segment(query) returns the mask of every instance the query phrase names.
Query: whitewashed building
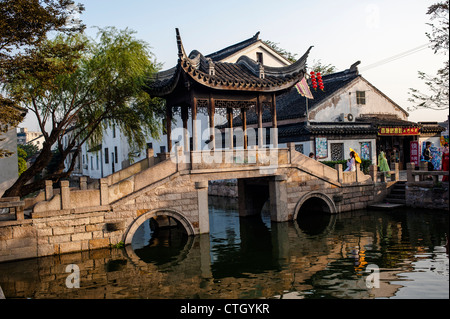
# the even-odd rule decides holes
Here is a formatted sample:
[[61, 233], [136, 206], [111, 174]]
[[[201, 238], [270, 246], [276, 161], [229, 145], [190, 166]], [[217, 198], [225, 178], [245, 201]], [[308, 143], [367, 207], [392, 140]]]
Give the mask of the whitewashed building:
[[[307, 155], [312, 151], [319, 160], [343, 160], [349, 157], [350, 147], [358, 152], [362, 158], [376, 163], [379, 151], [383, 150], [401, 163], [401, 170], [410, 159], [410, 143], [419, 139], [423, 125], [408, 121], [408, 113], [367, 80], [359, 73], [357, 61], [346, 70], [323, 76], [324, 90], [311, 90], [315, 99], [307, 99], [299, 94], [295, 87], [278, 97], [276, 103], [276, 111], [278, 119], [278, 147], [285, 147], [288, 142], [294, 142], [297, 150]], [[80, 170], [76, 173], [94, 178], [104, 177], [146, 157], [146, 150], [131, 150], [125, 138], [117, 128], [109, 127], [106, 131], [101, 144], [94, 146], [83, 145], [80, 163]], [[258, 32], [253, 37], [205, 56], [215, 62], [224, 62], [235, 63], [240, 57], [245, 56], [268, 67], [283, 67], [292, 63], [261, 40]], [[208, 114], [199, 112], [196, 119], [201, 123], [197, 127], [199, 131], [197, 144], [201, 150], [207, 148], [209, 134], [202, 134], [209, 126]], [[184, 138], [181, 131], [174, 130], [183, 126], [180, 112], [174, 112], [174, 117], [176, 124], [172, 125], [172, 146], [183, 145]], [[162, 134], [159, 139], [148, 138], [147, 147], [153, 149], [155, 154], [168, 152], [166, 135]], [[214, 121], [216, 128], [226, 127], [226, 115], [216, 112]], [[441, 128], [437, 125], [427, 125], [427, 138], [440, 134]], [[247, 116], [247, 128], [256, 127], [257, 121], [256, 114], [249, 112]], [[271, 112], [263, 112], [263, 126], [269, 128], [272, 124]], [[187, 123], [189, 135], [192, 136], [192, 119], [190, 114]], [[233, 125], [237, 127], [242, 124], [240, 116], [233, 118]], [[270, 144], [270, 136], [266, 136], [266, 144]], [[191, 54], [199, 53], [194, 50]], [[190, 144], [194, 144], [191, 137]]]

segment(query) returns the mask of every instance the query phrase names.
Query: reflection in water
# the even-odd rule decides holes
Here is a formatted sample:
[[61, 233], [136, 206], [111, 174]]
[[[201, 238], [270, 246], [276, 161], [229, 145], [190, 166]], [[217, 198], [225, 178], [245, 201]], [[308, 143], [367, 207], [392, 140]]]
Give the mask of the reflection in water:
[[171, 262], [177, 259], [181, 251], [184, 249], [188, 242], [188, 237], [186, 232], [181, 225], [177, 224], [175, 227], [159, 228], [156, 226], [152, 227], [150, 219], [141, 225], [136, 232], [135, 238], [133, 238], [132, 245], [135, 254], [142, 260], [147, 263], [152, 263], [156, 265], [163, 265]]
[[[271, 223], [269, 214], [265, 210], [260, 217], [239, 218], [236, 200], [210, 197], [210, 219], [211, 231], [209, 235], [187, 237], [178, 228], [160, 229], [158, 234], [147, 223], [132, 244], [123, 249], [109, 249], [33, 259], [18, 262], [0, 263], [0, 284], [7, 298], [232, 298], [436, 298], [449, 298], [449, 270], [448, 253], [444, 247], [446, 233], [448, 229], [448, 214], [429, 211], [401, 210], [388, 212], [378, 211], [360, 211], [324, 216], [319, 221], [306, 216], [297, 223]], [[68, 275], [65, 270], [68, 264], [77, 264], [80, 269], [80, 288], [70, 289], [66, 287], [65, 282]], [[379, 269], [380, 287], [368, 289], [366, 283], [369, 264]]]

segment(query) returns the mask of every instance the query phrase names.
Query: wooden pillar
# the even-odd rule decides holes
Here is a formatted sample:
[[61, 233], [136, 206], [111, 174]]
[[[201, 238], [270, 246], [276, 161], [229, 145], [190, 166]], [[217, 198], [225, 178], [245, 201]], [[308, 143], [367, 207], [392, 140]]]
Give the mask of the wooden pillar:
[[273, 146], [274, 148], [278, 148], [278, 138], [277, 119], [276, 102], [276, 98], [275, 93], [272, 93], [272, 100], [271, 107], [272, 119], [273, 135], [275, 136], [272, 136], [273, 140]]
[[185, 152], [189, 151], [190, 147], [189, 135], [188, 130], [188, 108], [187, 106], [183, 106], [181, 110], [182, 114], [183, 130], [184, 150]]
[[248, 142], [247, 135], [246, 131], [247, 127], [246, 121], [247, 122], [246, 110], [245, 108], [241, 108], [241, 116], [242, 126], [244, 137], [244, 149], [247, 149], [248, 147]]
[[170, 152], [172, 148], [171, 133], [172, 115], [172, 107], [171, 105], [167, 105], [166, 108], [166, 125], [167, 143], [167, 148], [166, 152]]
[[193, 146], [193, 151], [197, 151], [198, 149], [197, 130], [197, 100], [196, 98], [192, 96], [191, 99], [192, 119], [192, 126]]
[[209, 117], [210, 137], [210, 149], [215, 149], [215, 130], [214, 132], [215, 124], [214, 118], [215, 116], [215, 103], [214, 99], [210, 96], [209, 101]]
[[227, 108], [227, 116], [229, 132], [229, 143], [230, 149], [232, 149], [234, 148], [233, 137], [233, 109], [231, 108]]
[[257, 101], [257, 105], [256, 105], [258, 120], [258, 146], [260, 149], [263, 145], [264, 140], [265, 140], [263, 136], [262, 121], [262, 105], [260, 96], [258, 94]]

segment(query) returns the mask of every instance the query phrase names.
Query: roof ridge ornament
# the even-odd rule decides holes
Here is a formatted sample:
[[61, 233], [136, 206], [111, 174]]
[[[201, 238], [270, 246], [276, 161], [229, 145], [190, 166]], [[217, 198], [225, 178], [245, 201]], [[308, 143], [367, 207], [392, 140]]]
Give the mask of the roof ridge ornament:
[[175, 28], [176, 32], [177, 45], [178, 49], [178, 55], [180, 60], [187, 56], [183, 46], [179, 30], [178, 28]]
[[215, 68], [213, 60], [210, 58], [206, 58], [208, 65], [208, 73], [210, 76], [214, 76], [215, 74]]

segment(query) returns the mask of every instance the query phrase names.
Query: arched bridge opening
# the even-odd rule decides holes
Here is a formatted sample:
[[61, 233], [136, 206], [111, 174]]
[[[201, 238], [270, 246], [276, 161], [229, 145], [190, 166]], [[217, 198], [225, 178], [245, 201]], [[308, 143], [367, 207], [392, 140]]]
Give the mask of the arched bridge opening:
[[298, 202], [295, 209], [294, 219], [301, 231], [310, 236], [316, 236], [327, 232], [334, 223], [337, 211], [333, 200], [328, 195], [317, 192], [312, 192], [303, 196]]
[[133, 221], [125, 233], [123, 242], [127, 245], [132, 245], [133, 249], [140, 249], [144, 247], [170, 246], [175, 247], [182, 245], [182, 242], [186, 241], [188, 236], [194, 235], [194, 229], [192, 225], [180, 212], [173, 210], [160, 210], [156, 211], [149, 211], [142, 214]]

